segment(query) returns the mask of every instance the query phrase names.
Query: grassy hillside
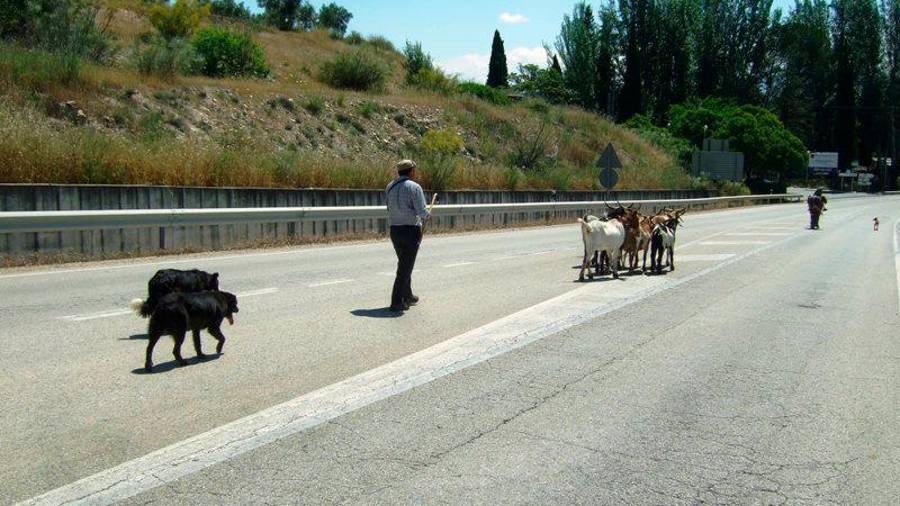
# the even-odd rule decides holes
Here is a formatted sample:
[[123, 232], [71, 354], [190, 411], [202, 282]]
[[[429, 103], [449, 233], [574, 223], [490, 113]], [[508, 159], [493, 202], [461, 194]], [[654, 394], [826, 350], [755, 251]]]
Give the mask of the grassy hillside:
[[[0, 182], [104, 183], [281, 187], [381, 188], [392, 175], [392, 161], [405, 156], [423, 161], [425, 184], [433, 188], [523, 189], [528, 188], [581, 189], [596, 188], [594, 160], [609, 141], [615, 145], [623, 162], [621, 188], [667, 188], [688, 186], [690, 181], [670, 156], [606, 119], [572, 108], [559, 108], [532, 100], [499, 107], [470, 95], [432, 93], [404, 85], [403, 56], [379, 38], [347, 43], [324, 32], [288, 33], [216, 19], [204, 21], [250, 32], [261, 46], [272, 73], [268, 78], [215, 78], [179, 75], [170, 77], [141, 73], [135, 62], [153, 30], [141, 1], [109, 0], [99, 17], [113, 36], [117, 51], [102, 65], [25, 47], [9, 41], [0, 42]], [[321, 82], [321, 66], [341, 52], [358, 50], [389, 69], [384, 88], [370, 93], [336, 90]], [[433, 146], [449, 139], [451, 151], [435, 154]]]

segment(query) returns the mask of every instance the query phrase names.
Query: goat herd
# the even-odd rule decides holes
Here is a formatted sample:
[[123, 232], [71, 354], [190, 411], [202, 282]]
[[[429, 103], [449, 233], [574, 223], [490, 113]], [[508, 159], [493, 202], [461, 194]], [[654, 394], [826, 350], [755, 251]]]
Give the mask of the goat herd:
[[[586, 270], [590, 279], [608, 271], [618, 280], [622, 257], [628, 256], [628, 273], [632, 273], [637, 269], [639, 253], [643, 253], [641, 272], [647, 273], [647, 254], [649, 249], [651, 262], [650, 272], [658, 274], [662, 272], [664, 258], [667, 266], [674, 271], [674, 248], [677, 228], [686, 209], [678, 209], [666, 208], [651, 215], [643, 215], [632, 205], [626, 208], [620, 204], [616, 208], [606, 204], [607, 209], [603, 217], [587, 215], [578, 220], [581, 225], [584, 248], [584, 256], [578, 281], [584, 281]], [[594, 272], [589, 271], [593, 265]]]

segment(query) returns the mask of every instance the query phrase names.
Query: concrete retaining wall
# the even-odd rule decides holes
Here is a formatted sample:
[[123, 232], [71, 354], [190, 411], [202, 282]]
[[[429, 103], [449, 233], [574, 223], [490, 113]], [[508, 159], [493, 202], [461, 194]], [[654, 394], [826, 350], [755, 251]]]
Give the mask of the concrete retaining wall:
[[[385, 234], [386, 224], [384, 219], [343, 219], [338, 220], [199, 226], [163, 227], [85, 231], [0, 234], [0, 255], [14, 257], [38, 253], [45, 254], [68, 253], [89, 257], [113, 256], [120, 254], [153, 254], [161, 251], [214, 250], [266, 241], [300, 241], [339, 235]], [[0, 211], [37, 211], [204, 208], [371, 206], [384, 205], [383, 190], [307, 190], [138, 186], [51, 185], [0, 185]], [[495, 204], [499, 203], [600, 201], [606, 196], [603, 192], [497, 191], [457, 191], [439, 193], [441, 204]], [[454, 216], [437, 219], [432, 226], [445, 229], [513, 226], [517, 224], [575, 219], [579, 212], [511, 212], [470, 216]], [[612, 199], [631, 200], [703, 198], [717, 195], [706, 191], [676, 190], [672, 191], [625, 191], [612, 193]]]

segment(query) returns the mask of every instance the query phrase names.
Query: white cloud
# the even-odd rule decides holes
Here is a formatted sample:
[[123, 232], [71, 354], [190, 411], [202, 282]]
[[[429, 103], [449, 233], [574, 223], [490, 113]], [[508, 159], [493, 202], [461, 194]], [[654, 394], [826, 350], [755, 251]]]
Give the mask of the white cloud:
[[[481, 54], [477, 53], [471, 53], [456, 57], [437, 61], [436, 65], [449, 74], [457, 74], [462, 78], [482, 83], [486, 81], [490, 59], [490, 53]], [[542, 66], [546, 64], [546, 54], [543, 47], [530, 48], [526, 47], [516, 47], [506, 51], [509, 72], [515, 72], [519, 64], [536, 64]]]
[[516, 13], [502, 12], [499, 17], [500, 21], [506, 24], [524, 24], [529, 22], [529, 19], [525, 16], [521, 14]]

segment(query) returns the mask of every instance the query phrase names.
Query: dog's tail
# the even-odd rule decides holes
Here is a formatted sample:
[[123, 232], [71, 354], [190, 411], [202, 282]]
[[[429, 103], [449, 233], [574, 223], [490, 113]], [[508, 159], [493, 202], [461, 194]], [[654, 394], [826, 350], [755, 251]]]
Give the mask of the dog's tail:
[[145, 301], [141, 299], [133, 299], [130, 304], [131, 309], [137, 314], [142, 317], [145, 318], [149, 317], [153, 312], [153, 308], [150, 306], [149, 301]]

